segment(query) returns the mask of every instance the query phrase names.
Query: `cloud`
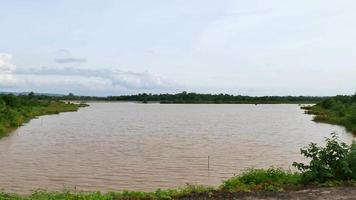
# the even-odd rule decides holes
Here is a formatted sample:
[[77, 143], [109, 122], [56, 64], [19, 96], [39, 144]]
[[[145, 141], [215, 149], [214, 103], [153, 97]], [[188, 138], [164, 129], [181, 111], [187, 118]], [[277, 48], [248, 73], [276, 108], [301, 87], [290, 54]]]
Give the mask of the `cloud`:
[[61, 67], [51, 68], [47, 67], [35, 68], [27, 68], [19, 67], [14, 71], [14, 75], [17, 79], [16, 86], [17, 90], [28, 91], [35, 91], [61, 93], [65, 93], [72, 92], [80, 94], [103, 95], [110, 95], [143, 92], [168, 92], [173, 91], [179, 86], [174, 81], [170, 81], [146, 71], [147, 72], [137, 72], [125, 71], [117, 69], [90, 69], [70, 67]]
[[15, 76], [14, 78], [13, 73], [16, 69], [16, 66], [10, 63], [12, 56], [13, 55], [9, 54], [0, 53], [0, 89], [3, 88], [5, 88], [13, 86], [15, 83]]
[[0, 54], [0, 90], [11, 87], [11, 90], [16, 92], [31, 91], [57, 93], [66, 93], [73, 92], [78, 94], [93, 95], [107, 95], [126, 94], [142, 92], [171, 92], [178, 88], [178, 84], [173, 81], [171, 81], [149, 72], [135, 72], [122, 70], [113, 68], [97, 69], [93, 69], [73, 67], [42, 67], [32, 68], [15, 66], [15, 65], [11, 63], [12, 55], [10, 54]]
[[54, 60], [56, 61], [55, 62], [60, 64], [73, 63], [86, 63], [87, 61], [86, 59], [80, 58], [58, 58]]

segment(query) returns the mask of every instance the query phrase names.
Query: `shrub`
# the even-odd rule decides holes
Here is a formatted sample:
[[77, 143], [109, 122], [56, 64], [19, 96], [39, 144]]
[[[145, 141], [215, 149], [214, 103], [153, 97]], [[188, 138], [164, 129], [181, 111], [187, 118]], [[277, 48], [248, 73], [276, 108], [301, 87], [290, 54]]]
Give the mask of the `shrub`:
[[329, 98], [313, 106], [309, 107], [302, 107], [306, 110], [305, 113], [312, 114], [316, 115], [314, 119], [315, 121], [334, 124], [340, 125], [345, 127], [349, 131], [356, 134], [356, 95], [350, 96], [339, 96], [341, 95]]
[[57, 114], [60, 112], [76, 111], [79, 107], [83, 107], [87, 105], [81, 104], [67, 104], [64, 102], [51, 100], [52, 97], [42, 97], [45, 99], [40, 99], [40, 97], [31, 95], [27, 96], [18, 96], [12, 95], [0, 94], [0, 137], [5, 135], [13, 128], [19, 127], [24, 123], [37, 116], [48, 114]]
[[349, 153], [346, 158], [347, 162], [349, 167], [352, 172], [352, 174], [351, 179], [356, 180], [356, 142], [353, 142], [351, 146], [351, 149]]
[[334, 133], [332, 133], [330, 138], [325, 139], [326, 143], [326, 147], [319, 146], [315, 143], [311, 143], [306, 147], [301, 149], [301, 154], [306, 157], [311, 159], [309, 165], [294, 162], [293, 165], [302, 172], [303, 182], [307, 183], [312, 182], [323, 183], [327, 181], [343, 181], [353, 179], [355, 178], [354, 174], [356, 173], [355, 168], [356, 158], [355, 146], [355, 142], [351, 147], [344, 143], [339, 140], [338, 136]]
[[266, 170], [262, 169], [250, 169], [244, 172], [240, 175], [229, 179], [223, 182], [221, 189], [230, 191], [234, 192], [239, 191], [264, 190], [273, 191], [278, 191], [282, 190], [286, 188], [295, 187], [299, 186], [300, 180], [300, 175], [297, 173], [293, 173], [289, 171], [285, 171], [281, 169], [270, 168]]
[[5, 135], [5, 128], [4, 127], [0, 125], [0, 137], [3, 135]]

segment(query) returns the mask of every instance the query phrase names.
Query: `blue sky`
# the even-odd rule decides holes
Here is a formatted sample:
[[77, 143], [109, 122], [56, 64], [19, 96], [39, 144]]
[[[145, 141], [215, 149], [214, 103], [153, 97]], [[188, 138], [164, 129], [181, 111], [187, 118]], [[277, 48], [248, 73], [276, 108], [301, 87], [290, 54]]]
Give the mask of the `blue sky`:
[[206, 93], [224, 93], [254, 95], [322, 95], [351, 94], [356, 92], [356, 2], [352, 0], [301, 0], [297, 1], [279, 0], [220, 0], [154, 0], [150, 1], [72, 0], [51, 1], [39, 0], [14, 0], [10, 1], [0, 0], [0, 91], [27, 91], [92, 95], [107, 95], [130, 94], [141, 92], [178, 92], [183, 90]]

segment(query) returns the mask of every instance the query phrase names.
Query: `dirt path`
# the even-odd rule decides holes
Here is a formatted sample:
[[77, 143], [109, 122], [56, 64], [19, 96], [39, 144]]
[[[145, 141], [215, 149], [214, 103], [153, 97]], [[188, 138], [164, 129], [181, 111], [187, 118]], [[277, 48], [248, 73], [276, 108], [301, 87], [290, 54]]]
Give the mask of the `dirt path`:
[[356, 187], [338, 187], [334, 188], [326, 188], [312, 189], [308, 189], [297, 191], [275, 192], [263, 192], [241, 193], [232, 193], [218, 192], [207, 194], [203, 194], [193, 195], [188, 197], [180, 198], [183, 200], [190, 200], [190, 199], [194, 200], [217, 199], [217, 200], [224, 199], [234, 199], [251, 200], [255, 199], [266, 200], [289, 199], [302, 200], [356, 200]]

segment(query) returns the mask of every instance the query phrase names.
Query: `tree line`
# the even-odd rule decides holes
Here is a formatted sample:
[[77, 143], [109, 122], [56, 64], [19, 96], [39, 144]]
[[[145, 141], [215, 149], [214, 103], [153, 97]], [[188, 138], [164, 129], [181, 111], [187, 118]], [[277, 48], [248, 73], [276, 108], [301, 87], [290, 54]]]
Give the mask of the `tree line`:
[[257, 97], [240, 95], [220, 94], [202, 94], [196, 93], [180, 92], [182, 93], [170, 94], [159, 94], [143, 93], [131, 95], [109, 96], [105, 97], [83, 96], [77, 96], [73, 94], [70, 94], [62, 97], [62, 99], [71, 100], [91, 100], [114, 101], [133, 101], [147, 103], [151, 102], [168, 103], [184, 104], [193, 103], [191, 104], [208, 103], [214, 104], [227, 103], [235, 104], [242, 103], [260, 104], [267, 103], [315, 103], [320, 102], [328, 98], [327, 97], [307, 96], [265, 96]]

